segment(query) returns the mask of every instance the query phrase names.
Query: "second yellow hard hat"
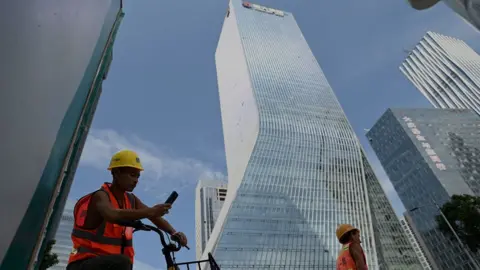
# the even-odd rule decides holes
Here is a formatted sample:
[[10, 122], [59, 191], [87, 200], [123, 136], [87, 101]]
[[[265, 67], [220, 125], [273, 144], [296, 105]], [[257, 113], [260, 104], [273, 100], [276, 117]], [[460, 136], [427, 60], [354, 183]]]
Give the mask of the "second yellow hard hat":
[[342, 236], [351, 231], [355, 230], [359, 231], [358, 229], [353, 226], [349, 224], [342, 224], [340, 225], [339, 225], [336, 231], [336, 235], [338, 240], [340, 240]]

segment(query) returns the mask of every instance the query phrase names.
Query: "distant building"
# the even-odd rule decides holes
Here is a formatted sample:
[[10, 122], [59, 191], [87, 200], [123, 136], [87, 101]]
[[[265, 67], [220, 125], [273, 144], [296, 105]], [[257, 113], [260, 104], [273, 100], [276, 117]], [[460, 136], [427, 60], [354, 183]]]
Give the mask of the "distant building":
[[480, 115], [480, 75], [477, 70], [480, 70], [480, 56], [463, 41], [458, 39], [431, 32], [428, 32], [399, 67], [404, 74], [432, 104], [435, 108], [466, 109], [471, 109]]
[[433, 205], [433, 201], [441, 205], [449, 201], [452, 195], [461, 194], [480, 195], [480, 117], [470, 110], [450, 109], [388, 109], [368, 132], [367, 136], [382, 165], [406, 208], [414, 210], [409, 213], [412, 223], [425, 243], [426, 247], [436, 263], [441, 270], [453, 269], [458, 270], [474, 268], [467, 255], [457, 242], [438, 230], [435, 216], [439, 214], [437, 208]]
[[224, 203], [227, 191], [227, 183], [223, 181], [209, 180], [200, 180], [197, 185], [196, 191], [195, 212], [196, 222], [195, 226], [196, 232], [196, 255], [197, 259], [201, 258], [203, 252], [207, 242], [214, 227], [220, 211]]
[[[479, 8], [480, 4], [480, 0], [443, 0], [444, 3], [460, 16], [467, 22], [477, 29], [480, 29], [480, 10]], [[414, 8], [418, 10], [422, 10], [430, 8], [437, 4], [441, 0], [409, 0], [410, 5]]]
[[49, 268], [53, 270], [65, 270], [67, 266], [69, 257], [72, 250], [72, 244], [71, 235], [74, 223], [74, 217], [73, 213], [75, 202], [69, 200], [66, 204], [57, 230], [54, 238], [56, 242], [52, 249], [52, 252], [58, 255], [59, 264]]
[[433, 270], [431, 269], [439, 270], [441, 270], [437, 268], [432, 268], [431, 264], [427, 258], [424, 253], [424, 250], [419, 243], [417, 239], [417, 237], [412, 229], [412, 228], [407, 219], [407, 217], [408, 213], [405, 213], [403, 218], [400, 219], [400, 220], [402, 227], [406, 233], [408, 238], [414, 249], [414, 250], [420, 261], [424, 270]]

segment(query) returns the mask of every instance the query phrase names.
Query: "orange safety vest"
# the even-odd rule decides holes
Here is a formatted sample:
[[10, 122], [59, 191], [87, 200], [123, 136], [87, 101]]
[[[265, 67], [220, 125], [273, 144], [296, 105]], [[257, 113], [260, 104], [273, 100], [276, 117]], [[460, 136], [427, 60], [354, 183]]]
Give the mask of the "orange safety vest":
[[[337, 259], [337, 270], [357, 270], [356, 264], [353, 258], [350, 253], [349, 247], [351, 243], [346, 243], [342, 248]], [[366, 259], [365, 255], [362, 249], [363, 257], [366, 264]]]
[[[105, 255], [122, 254], [130, 258], [132, 265], [134, 260], [134, 252], [132, 240], [133, 236], [133, 228], [122, 226], [104, 221], [97, 229], [89, 230], [83, 228], [87, 214], [88, 208], [93, 194], [97, 192], [106, 192], [108, 195], [113, 208], [120, 209], [119, 204], [110, 189], [111, 183], [105, 183], [99, 190], [89, 194], [79, 199], [74, 208], [74, 227], [72, 231], [71, 237], [73, 244], [73, 248], [69, 258], [69, 264], [75, 261], [83, 260], [88, 258]], [[124, 198], [124, 209], [135, 209], [135, 199], [133, 194], [125, 193]]]

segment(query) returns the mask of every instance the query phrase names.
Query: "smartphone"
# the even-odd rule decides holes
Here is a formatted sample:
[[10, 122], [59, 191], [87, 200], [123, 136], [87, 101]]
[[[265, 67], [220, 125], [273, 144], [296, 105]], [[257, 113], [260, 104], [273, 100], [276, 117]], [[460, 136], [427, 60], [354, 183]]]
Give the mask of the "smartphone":
[[165, 204], [173, 204], [177, 198], [178, 197], [178, 193], [175, 191], [173, 191], [170, 195], [165, 202]]

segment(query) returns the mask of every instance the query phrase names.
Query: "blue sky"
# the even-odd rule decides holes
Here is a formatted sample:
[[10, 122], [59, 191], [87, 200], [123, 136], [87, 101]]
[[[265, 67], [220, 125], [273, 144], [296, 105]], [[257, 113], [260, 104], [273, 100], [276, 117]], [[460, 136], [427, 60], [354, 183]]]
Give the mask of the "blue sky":
[[[194, 189], [199, 177], [224, 179], [226, 168], [214, 59], [214, 55], [228, 1], [191, 1], [125, 0], [124, 7], [126, 15], [119, 31], [114, 49], [114, 58], [108, 78], [104, 84], [102, 95], [71, 193], [72, 200], [100, 187], [101, 183], [111, 179], [106, 169], [111, 154], [120, 148], [130, 148], [138, 151], [146, 168], [135, 193], [147, 204], [162, 203], [173, 189], [181, 193], [167, 219], [179, 230], [184, 231], [189, 236], [191, 251], [184, 251], [177, 255], [179, 261], [194, 259]], [[476, 50], [480, 49], [477, 32], [442, 4], [430, 10], [419, 12], [410, 8], [406, 1], [365, 0], [361, 1], [277, 0], [257, 0], [256, 3], [292, 12], [366, 150], [377, 173], [394, 204], [398, 213], [402, 213], [402, 207], [364, 136], [363, 128], [370, 128], [388, 107], [429, 107], [428, 103], [400, 72], [398, 66], [406, 55], [403, 50], [412, 48], [428, 30], [463, 39]], [[137, 270], [164, 269], [158, 240], [145, 232], [135, 237]]]

